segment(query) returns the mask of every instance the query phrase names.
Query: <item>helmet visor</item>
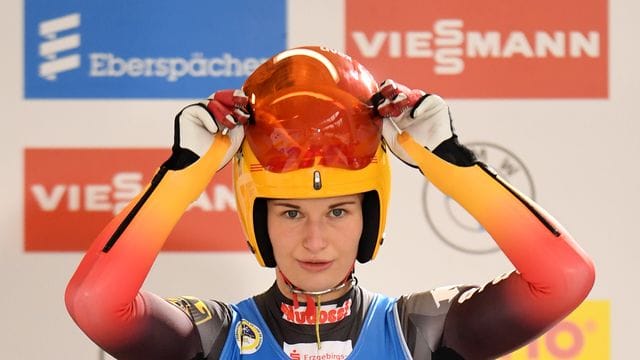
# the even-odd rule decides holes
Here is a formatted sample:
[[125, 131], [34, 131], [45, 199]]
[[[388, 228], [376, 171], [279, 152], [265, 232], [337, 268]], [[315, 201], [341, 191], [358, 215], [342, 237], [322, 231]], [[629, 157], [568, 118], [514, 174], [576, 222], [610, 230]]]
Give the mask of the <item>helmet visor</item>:
[[381, 141], [381, 119], [375, 115], [372, 106], [333, 86], [329, 87], [315, 86], [311, 92], [308, 87], [291, 87], [284, 93], [275, 94], [262, 98], [256, 98], [252, 105], [253, 119], [245, 128], [246, 140], [260, 163], [266, 170], [274, 172], [285, 172], [317, 165], [356, 170], [366, 167], [372, 160]]

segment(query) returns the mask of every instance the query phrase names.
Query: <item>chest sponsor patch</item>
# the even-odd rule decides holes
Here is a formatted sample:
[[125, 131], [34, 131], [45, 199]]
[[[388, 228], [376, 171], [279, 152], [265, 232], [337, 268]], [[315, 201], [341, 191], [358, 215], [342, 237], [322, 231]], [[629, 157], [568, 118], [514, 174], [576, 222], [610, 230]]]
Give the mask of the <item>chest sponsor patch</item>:
[[351, 340], [345, 341], [322, 341], [319, 349], [317, 343], [307, 343], [289, 344], [285, 342], [283, 346], [284, 352], [293, 360], [339, 360], [346, 359], [353, 349]]
[[327, 324], [339, 322], [351, 314], [351, 308], [352, 300], [348, 298], [342, 305], [334, 304], [321, 306], [319, 311], [312, 314], [306, 314], [306, 306], [300, 306], [296, 308], [292, 305], [281, 303], [282, 318], [287, 321], [295, 324], [308, 325], [316, 325], [316, 316], [319, 316], [318, 324]]

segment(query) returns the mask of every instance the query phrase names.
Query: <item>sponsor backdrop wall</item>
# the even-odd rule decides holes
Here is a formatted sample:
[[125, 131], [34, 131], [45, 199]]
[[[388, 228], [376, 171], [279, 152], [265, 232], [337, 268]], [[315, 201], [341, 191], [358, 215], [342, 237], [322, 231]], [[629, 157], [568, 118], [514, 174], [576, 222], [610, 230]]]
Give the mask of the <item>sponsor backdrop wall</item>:
[[[636, 164], [640, 140], [636, 111], [640, 86], [638, 41], [640, 4], [630, 0], [506, 2], [493, 0], [465, 1], [300, 0], [159, 2], [25, 0], [2, 3], [0, 34], [3, 47], [0, 93], [4, 117], [0, 123], [2, 171], [0, 182], [0, 307], [1, 311], [0, 354], [1, 359], [98, 359], [104, 357], [70, 320], [63, 305], [63, 291], [85, 248], [105, 223], [144, 186], [170, 151], [173, 115], [184, 105], [219, 88], [239, 87], [246, 76], [266, 57], [291, 45], [320, 44], [347, 52], [364, 62], [380, 81], [387, 77], [443, 95], [450, 103], [459, 137], [511, 182], [557, 217], [595, 260], [598, 279], [588, 301], [562, 323], [508, 359], [636, 359], [637, 307], [633, 262], [639, 250], [637, 225], [640, 177]], [[394, 295], [457, 283], [484, 283], [512, 268], [480, 227], [453, 202], [424, 181], [420, 174], [395, 161], [393, 191], [386, 241], [376, 261], [356, 269], [362, 285]], [[244, 247], [230, 185], [230, 171], [221, 172], [181, 220], [156, 263], [144, 287], [165, 296], [190, 295], [234, 301], [270, 286], [273, 271], [260, 269]]]

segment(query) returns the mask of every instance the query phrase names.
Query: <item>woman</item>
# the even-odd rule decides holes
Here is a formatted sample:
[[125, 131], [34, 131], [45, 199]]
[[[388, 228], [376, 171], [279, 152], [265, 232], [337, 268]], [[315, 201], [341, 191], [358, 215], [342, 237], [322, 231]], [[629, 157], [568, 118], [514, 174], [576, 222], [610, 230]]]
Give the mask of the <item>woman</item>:
[[[172, 156], [162, 166], [147, 189], [105, 228], [90, 248], [67, 287], [66, 300], [69, 313], [89, 338], [118, 359], [359, 359], [489, 359], [508, 353], [534, 339], [570, 313], [587, 295], [594, 281], [593, 264], [567, 232], [537, 205], [507, 184], [456, 140], [446, 104], [441, 98], [385, 80], [379, 88], [370, 73], [350, 57], [319, 46], [287, 50], [266, 61], [246, 80], [243, 91], [219, 91], [208, 101], [188, 106], [176, 116], [175, 139]], [[424, 176], [467, 209], [482, 224], [517, 269], [481, 287], [455, 286], [405, 295], [397, 299], [369, 292], [358, 285], [354, 273], [355, 260], [363, 263], [374, 259], [382, 242], [389, 191], [388, 149], [410, 166], [419, 167]], [[165, 300], [140, 288], [167, 236], [189, 203], [201, 193], [213, 173], [232, 160], [238, 212], [250, 247], [260, 265], [275, 268], [275, 284], [265, 292], [235, 304], [184, 297]]]

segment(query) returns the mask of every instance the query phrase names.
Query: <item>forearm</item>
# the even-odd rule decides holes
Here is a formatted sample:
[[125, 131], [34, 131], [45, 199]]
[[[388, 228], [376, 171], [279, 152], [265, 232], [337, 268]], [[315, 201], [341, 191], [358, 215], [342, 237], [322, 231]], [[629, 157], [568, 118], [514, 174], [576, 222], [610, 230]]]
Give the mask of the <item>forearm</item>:
[[[525, 287], [503, 294], [514, 297], [513, 302], [520, 302], [524, 307], [531, 306], [528, 320], [544, 323], [558, 320], [575, 308], [589, 292], [594, 280], [594, 270], [591, 261], [585, 253], [573, 240], [568, 232], [553, 218], [535, 203], [503, 181], [481, 164], [463, 167], [454, 165], [441, 159], [414, 142], [405, 132], [398, 139], [409, 153], [418, 154], [416, 161], [427, 178], [436, 186], [463, 206], [485, 229], [493, 238], [518, 271], [517, 276], [527, 283]], [[545, 302], [543, 307], [539, 301]]]
[[65, 296], [67, 309], [80, 328], [96, 343], [108, 350], [136, 347], [136, 343], [145, 343], [145, 336], [154, 337], [150, 326], [161, 318], [172, 317], [167, 323], [175, 328], [162, 330], [167, 334], [173, 331], [176, 336], [183, 336], [193, 328], [188, 317], [168, 303], [158, 301], [153, 295], [141, 293], [140, 289], [167, 237], [190, 203], [196, 199], [211, 179], [228, 145], [226, 139], [220, 138], [204, 156], [187, 168], [178, 171], [161, 168], [150, 185], [117, 216], [110, 222], [92, 244], [69, 283]]

